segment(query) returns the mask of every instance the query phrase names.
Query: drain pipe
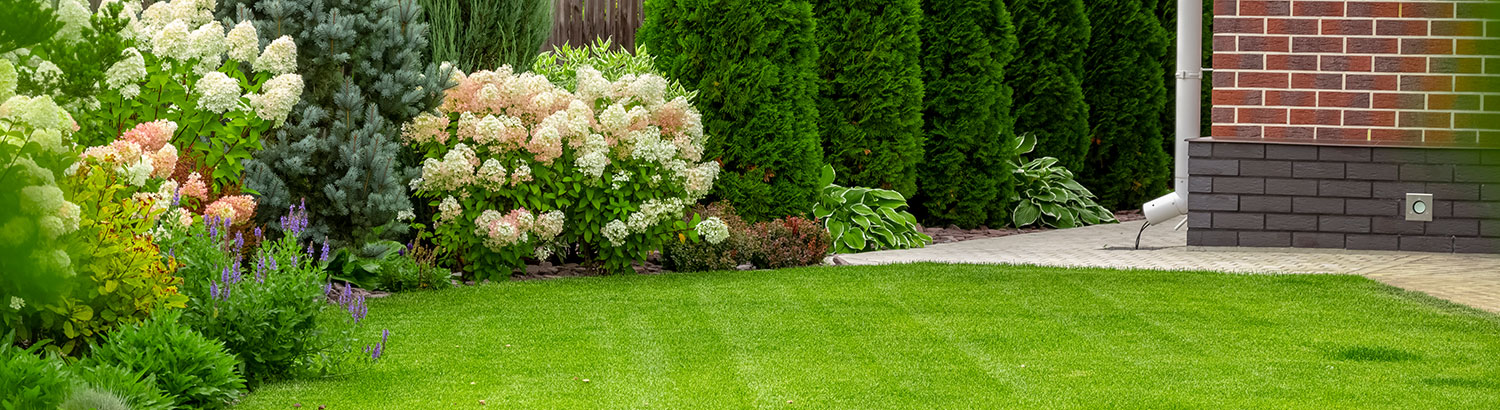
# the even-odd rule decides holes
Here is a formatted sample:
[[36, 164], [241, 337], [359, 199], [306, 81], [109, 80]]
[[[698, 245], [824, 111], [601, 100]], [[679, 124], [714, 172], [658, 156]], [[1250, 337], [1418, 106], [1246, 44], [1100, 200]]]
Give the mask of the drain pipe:
[[1200, 100], [1202, 71], [1201, 60], [1202, 0], [1179, 0], [1177, 6], [1177, 39], [1175, 127], [1175, 151], [1174, 192], [1148, 202], [1144, 205], [1142, 210], [1147, 222], [1142, 228], [1153, 225], [1159, 225], [1175, 217], [1187, 214], [1189, 190], [1188, 160], [1189, 154], [1188, 140], [1200, 136]]

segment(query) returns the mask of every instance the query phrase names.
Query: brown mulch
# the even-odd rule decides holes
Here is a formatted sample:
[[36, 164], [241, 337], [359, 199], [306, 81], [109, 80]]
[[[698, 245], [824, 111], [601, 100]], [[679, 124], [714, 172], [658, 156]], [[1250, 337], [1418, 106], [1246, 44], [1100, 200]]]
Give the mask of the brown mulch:
[[[970, 240], [990, 238], [1045, 231], [1055, 229], [1041, 227], [990, 229], [984, 226], [973, 229], [963, 229], [950, 225], [946, 227], [921, 227], [922, 232], [933, 238], [933, 244], [953, 243]], [[1121, 223], [1145, 219], [1139, 210], [1115, 212], [1116, 219]]]

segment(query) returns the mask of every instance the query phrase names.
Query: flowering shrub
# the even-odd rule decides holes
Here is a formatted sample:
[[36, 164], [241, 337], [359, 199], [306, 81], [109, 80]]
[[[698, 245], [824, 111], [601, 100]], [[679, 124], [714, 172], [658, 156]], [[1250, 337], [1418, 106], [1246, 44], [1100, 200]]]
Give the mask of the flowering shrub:
[[[145, 10], [129, 2], [120, 15], [128, 20], [124, 32], [136, 45], [123, 50], [119, 60], [107, 69], [96, 108], [81, 112], [86, 124], [98, 124], [101, 129], [85, 130], [86, 135], [106, 135], [144, 123], [170, 118], [177, 124], [167, 140], [187, 151], [196, 166], [212, 172], [208, 177], [215, 192], [227, 185], [238, 185], [243, 168], [242, 161], [261, 148], [260, 135], [283, 123], [303, 92], [303, 80], [296, 72], [296, 47], [288, 37], [277, 38], [261, 50], [259, 34], [250, 22], [242, 22], [228, 30], [212, 16], [214, 2], [199, 0], [158, 1]], [[241, 67], [253, 67], [253, 71], [241, 71]], [[101, 141], [81, 141], [91, 145]]]
[[681, 220], [685, 208], [706, 195], [719, 171], [717, 162], [701, 162], [704, 137], [698, 113], [685, 96], [666, 100], [667, 80], [655, 74], [624, 74], [612, 79], [590, 67], [579, 68], [574, 89], [559, 88], [537, 73], [513, 74], [509, 67], [465, 75], [459, 72], [438, 113], [420, 115], [404, 128], [408, 142], [427, 154], [420, 179], [413, 182], [419, 193], [438, 208], [434, 243], [457, 254], [479, 278], [504, 277], [523, 266], [523, 258], [574, 252], [612, 272], [624, 272], [672, 233], [690, 230]]
[[[200, 333], [224, 343], [227, 350], [237, 355], [242, 364], [245, 378], [253, 383], [284, 378], [302, 371], [327, 372], [354, 356], [354, 334], [368, 310], [363, 300], [350, 297], [339, 298], [340, 308], [348, 314], [340, 320], [323, 314], [331, 306], [325, 302], [325, 267], [330, 251], [328, 245], [300, 244], [296, 236], [307, 227], [306, 208], [296, 207], [280, 223], [282, 229], [290, 234], [273, 241], [263, 242], [261, 247], [253, 251], [247, 247], [243, 232], [230, 231], [231, 221], [211, 215], [205, 217], [205, 222], [181, 229], [171, 242], [171, 252], [185, 265], [180, 272], [184, 281], [183, 290], [191, 299], [181, 320]], [[251, 235], [259, 237], [264, 231], [257, 226]]]
[[0, 104], [0, 156], [5, 162], [0, 162], [0, 273], [0, 319], [6, 327], [20, 330], [19, 338], [24, 341], [31, 340], [21, 316], [33, 314], [39, 307], [58, 303], [67, 291], [65, 278], [75, 276], [64, 238], [78, 228], [81, 208], [64, 197], [58, 181], [77, 155], [71, 151], [69, 139], [77, 127], [72, 117], [49, 98], [15, 95], [15, 71], [8, 61], [0, 59], [0, 96], [5, 98]]
[[720, 202], [695, 209], [695, 214], [708, 217], [699, 226], [699, 233], [706, 238], [712, 235], [728, 238], [719, 242], [708, 240], [696, 242], [684, 238], [666, 243], [663, 249], [663, 258], [668, 269], [687, 272], [694, 271], [729, 270], [747, 264], [763, 269], [774, 269], [821, 264], [831, 248], [830, 237], [817, 221], [794, 216], [746, 225], [730, 205]]

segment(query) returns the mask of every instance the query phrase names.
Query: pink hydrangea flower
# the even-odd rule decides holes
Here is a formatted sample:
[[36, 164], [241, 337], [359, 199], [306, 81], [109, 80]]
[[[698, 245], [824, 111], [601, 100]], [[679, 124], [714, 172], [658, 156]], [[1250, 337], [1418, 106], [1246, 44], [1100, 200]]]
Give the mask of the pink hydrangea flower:
[[179, 189], [179, 194], [185, 197], [197, 198], [200, 201], [206, 201], [208, 197], [208, 191], [207, 187], [199, 173], [193, 171], [189, 176], [187, 181], [183, 183]]

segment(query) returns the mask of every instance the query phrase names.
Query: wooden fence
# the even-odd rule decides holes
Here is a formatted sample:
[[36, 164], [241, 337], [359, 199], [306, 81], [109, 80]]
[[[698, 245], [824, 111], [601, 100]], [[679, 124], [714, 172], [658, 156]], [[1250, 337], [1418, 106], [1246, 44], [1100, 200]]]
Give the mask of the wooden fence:
[[635, 51], [636, 31], [643, 23], [643, 0], [554, 0], [552, 33], [542, 47], [542, 51], [549, 51], [556, 45], [569, 44], [576, 47], [594, 42], [595, 39], [612, 38], [614, 47]]

